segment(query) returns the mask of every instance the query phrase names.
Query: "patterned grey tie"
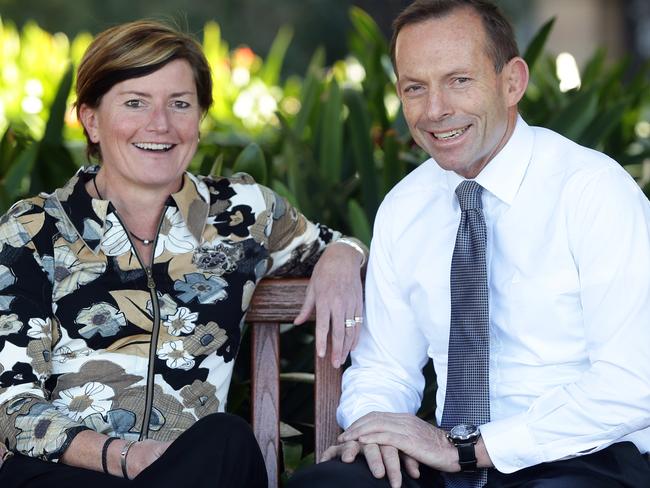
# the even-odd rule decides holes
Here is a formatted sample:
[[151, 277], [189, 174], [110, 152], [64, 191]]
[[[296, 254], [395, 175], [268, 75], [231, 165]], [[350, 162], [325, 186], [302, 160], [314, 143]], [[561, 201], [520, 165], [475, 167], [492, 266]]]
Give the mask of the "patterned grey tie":
[[[456, 193], [461, 209], [461, 217], [451, 264], [451, 313], [446, 394], [441, 426], [445, 431], [461, 423], [480, 425], [490, 421], [489, 392], [489, 317], [486, 254], [487, 231], [482, 209], [481, 196], [483, 188], [475, 181], [465, 180], [458, 185]], [[482, 487], [487, 478], [487, 470], [482, 469], [472, 473], [444, 474], [445, 486], [452, 488], [469, 488]]]

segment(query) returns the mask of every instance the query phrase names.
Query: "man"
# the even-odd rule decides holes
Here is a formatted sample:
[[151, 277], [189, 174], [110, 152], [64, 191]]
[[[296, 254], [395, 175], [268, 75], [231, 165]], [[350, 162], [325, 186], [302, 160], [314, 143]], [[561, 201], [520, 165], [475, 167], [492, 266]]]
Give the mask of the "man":
[[[392, 48], [399, 97], [413, 138], [431, 157], [389, 192], [377, 214], [366, 286], [366, 325], [345, 376], [338, 418], [345, 431], [324, 456], [327, 461], [295, 477], [291, 486], [389, 486], [588, 487], [650, 486], [650, 468], [643, 455], [650, 447], [650, 205], [631, 177], [607, 156], [577, 145], [551, 131], [528, 126], [516, 112], [530, 76], [525, 61], [519, 57], [510, 25], [492, 4], [481, 0], [417, 0], [395, 20]], [[436, 427], [414, 416], [420, 404], [424, 383], [421, 369], [431, 357], [438, 379]]]

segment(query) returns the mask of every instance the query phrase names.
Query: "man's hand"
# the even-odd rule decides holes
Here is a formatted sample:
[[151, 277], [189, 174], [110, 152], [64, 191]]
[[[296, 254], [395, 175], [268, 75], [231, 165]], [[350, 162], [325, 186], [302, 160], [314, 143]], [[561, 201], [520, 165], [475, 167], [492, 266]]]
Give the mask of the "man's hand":
[[425, 464], [439, 471], [448, 472], [455, 472], [460, 470], [457, 450], [448, 440], [444, 431], [411, 414], [380, 413], [374, 412], [363, 416], [355, 422], [338, 438], [339, 442], [345, 443], [355, 441], [365, 444], [375, 444], [392, 447], [409, 456], [419, 463]]
[[396, 448], [391, 446], [382, 446], [375, 444], [363, 444], [356, 441], [349, 441], [342, 444], [331, 446], [324, 452], [321, 461], [327, 461], [339, 457], [342, 462], [352, 463], [359, 454], [363, 454], [370, 470], [374, 477], [379, 479], [387, 476], [391, 487], [396, 488], [402, 486], [402, 475], [400, 467], [400, 458], [407, 473], [413, 478], [419, 478], [420, 475], [418, 462], [406, 454], [400, 454]]
[[348, 354], [355, 346], [358, 339], [361, 323], [357, 323], [354, 327], [345, 327], [345, 320], [363, 316], [363, 296], [360, 265], [363, 259], [362, 254], [350, 246], [342, 243], [332, 243], [326, 248], [315, 267], [308, 287], [305, 302], [293, 324], [302, 324], [308, 319], [313, 309], [316, 308], [316, 350], [319, 357], [324, 357], [327, 350], [328, 331], [331, 337], [331, 360], [334, 367], [339, 367], [345, 360]]

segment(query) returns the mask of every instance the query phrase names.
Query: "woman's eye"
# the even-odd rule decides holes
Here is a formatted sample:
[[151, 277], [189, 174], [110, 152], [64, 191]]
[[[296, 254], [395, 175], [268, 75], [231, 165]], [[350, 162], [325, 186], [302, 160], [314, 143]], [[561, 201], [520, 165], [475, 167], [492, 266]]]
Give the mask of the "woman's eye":
[[127, 107], [134, 108], [138, 108], [142, 107], [142, 104], [140, 100], [134, 99], [133, 99], [126, 101], [125, 104]]
[[174, 108], [181, 109], [185, 109], [190, 107], [190, 105], [188, 102], [180, 100], [176, 100], [178, 101], [174, 101], [173, 104]]

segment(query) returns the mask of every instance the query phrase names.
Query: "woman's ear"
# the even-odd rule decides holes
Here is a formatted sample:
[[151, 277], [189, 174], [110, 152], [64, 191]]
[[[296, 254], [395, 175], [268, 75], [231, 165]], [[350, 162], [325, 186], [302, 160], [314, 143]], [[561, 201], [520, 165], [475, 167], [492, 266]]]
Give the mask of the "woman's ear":
[[522, 98], [527, 88], [529, 79], [529, 70], [527, 64], [523, 58], [519, 57], [515, 57], [508, 62], [504, 67], [502, 72], [506, 90], [506, 97], [508, 102], [508, 106], [515, 106]]
[[96, 112], [95, 109], [85, 104], [82, 104], [79, 109], [79, 118], [89, 138], [92, 143], [99, 143], [99, 135]]

